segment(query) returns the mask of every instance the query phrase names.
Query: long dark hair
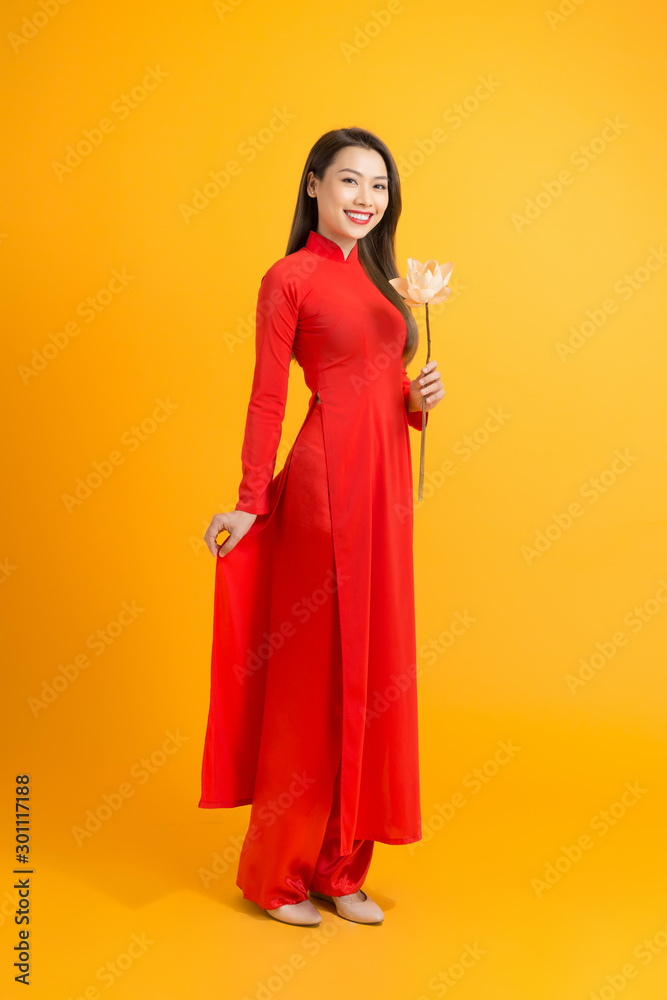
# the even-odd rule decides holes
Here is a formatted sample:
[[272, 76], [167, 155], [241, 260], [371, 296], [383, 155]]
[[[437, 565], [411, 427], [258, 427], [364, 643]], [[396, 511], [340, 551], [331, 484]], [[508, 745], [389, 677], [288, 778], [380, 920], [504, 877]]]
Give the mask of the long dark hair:
[[292, 254], [305, 246], [310, 230], [317, 231], [318, 219], [317, 200], [307, 195], [307, 178], [310, 171], [319, 179], [323, 178], [326, 170], [341, 148], [349, 146], [357, 146], [377, 151], [385, 161], [388, 177], [388, 203], [382, 219], [371, 231], [357, 242], [358, 259], [369, 278], [389, 301], [396, 306], [405, 319], [407, 336], [403, 357], [404, 366], [414, 357], [418, 347], [418, 327], [410, 309], [388, 280], [400, 276], [395, 262], [395, 234], [402, 207], [400, 179], [394, 159], [387, 147], [375, 134], [362, 128], [352, 127], [332, 130], [322, 135], [310, 150], [301, 177], [295, 211], [285, 255]]

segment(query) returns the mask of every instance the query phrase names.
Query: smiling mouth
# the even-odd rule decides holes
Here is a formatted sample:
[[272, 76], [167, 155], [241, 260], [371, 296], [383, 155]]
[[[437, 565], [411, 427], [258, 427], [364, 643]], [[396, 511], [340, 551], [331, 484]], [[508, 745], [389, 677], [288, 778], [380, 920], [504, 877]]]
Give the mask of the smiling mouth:
[[372, 217], [373, 213], [369, 213], [351, 212], [347, 210], [344, 210], [345, 214], [353, 221], [357, 224], [364, 225], [368, 223]]

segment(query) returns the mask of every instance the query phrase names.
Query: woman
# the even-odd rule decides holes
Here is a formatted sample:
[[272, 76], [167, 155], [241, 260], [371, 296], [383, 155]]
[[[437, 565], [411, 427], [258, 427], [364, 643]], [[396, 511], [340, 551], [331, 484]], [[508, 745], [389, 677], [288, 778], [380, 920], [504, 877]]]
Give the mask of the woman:
[[[252, 803], [249, 827], [241, 851], [237, 881], [245, 896], [283, 922], [304, 925], [322, 921], [308, 894], [333, 902], [339, 915], [361, 923], [382, 922], [384, 913], [362, 890], [375, 841], [404, 845], [421, 839], [418, 762], [414, 595], [412, 554], [413, 500], [409, 427], [421, 430], [423, 397], [429, 411], [446, 395], [434, 360], [411, 382], [404, 367], [417, 352], [418, 332], [413, 315], [387, 279], [397, 277], [393, 239], [401, 209], [400, 181], [394, 160], [384, 143], [367, 130], [350, 128], [328, 131], [312, 147], [303, 171], [286, 256], [275, 262], [262, 277], [257, 304], [255, 368], [242, 451], [243, 475], [235, 510], [214, 516], [204, 538], [217, 558], [210, 704], [204, 751], [200, 808], [225, 808]], [[307, 414], [280, 473], [273, 477], [286, 401], [289, 365], [295, 357], [312, 392]], [[230, 534], [219, 547], [215, 539], [223, 530]]]

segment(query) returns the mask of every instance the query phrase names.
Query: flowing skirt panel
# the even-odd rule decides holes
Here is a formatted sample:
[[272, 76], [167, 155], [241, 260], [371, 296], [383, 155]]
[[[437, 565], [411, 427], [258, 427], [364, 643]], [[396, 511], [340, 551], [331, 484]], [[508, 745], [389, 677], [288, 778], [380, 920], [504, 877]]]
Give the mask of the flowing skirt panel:
[[286, 482], [274, 514], [270, 630], [272, 649], [267, 664], [263, 722], [251, 815], [240, 861], [237, 882], [247, 897], [268, 908], [306, 899], [309, 887], [338, 886], [337, 894], [354, 891], [367, 872], [373, 842], [355, 842], [351, 857], [339, 858], [339, 839], [340, 793], [342, 710], [342, 667], [339, 616], [326, 463], [320, 405], [315, 405], [295, 444]]

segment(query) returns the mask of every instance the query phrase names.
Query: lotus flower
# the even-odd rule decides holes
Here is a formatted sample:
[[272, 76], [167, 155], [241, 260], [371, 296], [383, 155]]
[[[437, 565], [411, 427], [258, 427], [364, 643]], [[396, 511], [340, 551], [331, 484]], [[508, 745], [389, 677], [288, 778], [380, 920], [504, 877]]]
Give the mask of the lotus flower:
[[446, 287], [454, 267], [451, 262], [439, 266], [437, 260], [429, 259], [424, 264], [413, 258], [408, 258], [408, 264], [407, 277], [392, 278], [388, 280], [404, 299], [408, 306], [415, 307], [425, 304], [437, 304], [447, 299], [451, 293], [451, 289]]
[[[407, 277], [391, 278], [389, 282], [403, 298], [406, 304], [412, 308], [424, 305], [426, 316], [427, 340], [427, 354], [426, 363], [430, 361], [431, 346], [429, 316], [428, 306], [437, 304], [446, 300], [451, 293], [451, 289], [447, 287], [453, 268], [452, 262], [441, 265], [434, 259], [427, 260], [424, 264], [413, 258], [408, 258]], [[423, 488], [425, 456], [426, 408], [425, 396], [422, 400], [422, 419], [418, 500], [423, 500]]]

